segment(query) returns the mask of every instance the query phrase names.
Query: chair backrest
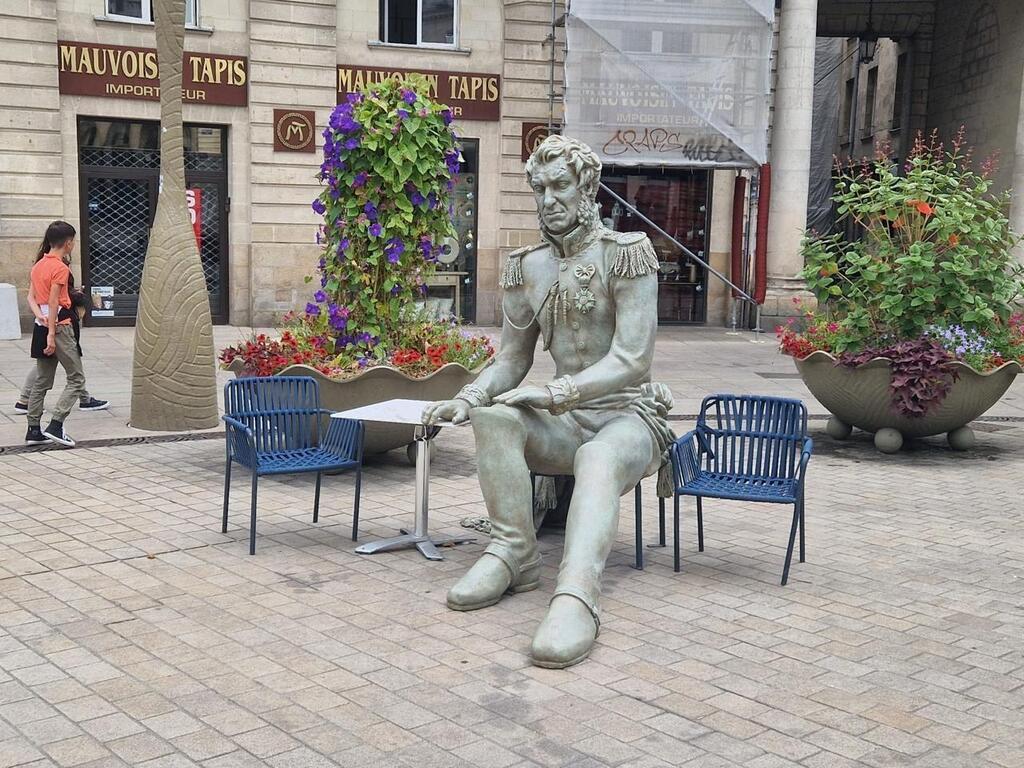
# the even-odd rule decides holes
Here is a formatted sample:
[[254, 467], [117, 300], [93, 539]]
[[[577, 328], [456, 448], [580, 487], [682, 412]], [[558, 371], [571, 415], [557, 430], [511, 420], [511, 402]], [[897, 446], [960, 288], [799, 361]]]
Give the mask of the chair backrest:
[[702, 434], [712, 452], [705, 454], [705, 467], [708, 471], [757, 477], [778, 478], [795, 478], [804, 441], [807, 434], [807, 409], [800, 400], [761, 396], [717, 394], [703, 399], [697, 427]]
[[311, 448], [319, 444], [320, 405], [318, 383], [311, 377], [272, 376], [239, 378], [229, 381], [225, 387], [224, 398], [225, 414], [238, 420], [253, 430], [257, 453], [264, 453]]

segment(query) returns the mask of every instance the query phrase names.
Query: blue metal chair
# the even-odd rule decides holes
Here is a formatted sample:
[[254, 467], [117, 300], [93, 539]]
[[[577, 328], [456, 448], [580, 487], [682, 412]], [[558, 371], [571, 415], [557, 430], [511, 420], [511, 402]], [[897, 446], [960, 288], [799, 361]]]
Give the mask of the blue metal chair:
[[260, 475], [287, 474], [316, 472], [313, 523], [318, 522], [322, 472], [355, 469], [355, 495], [352, 532], [353, 541], [357, 540], [364, 426], [358, 420], [332, 419], [324, 435], [321, 420], [332, 412], [320, 407], [318, 383], [311, 377], [243, 377], [231, 381], [225, 387], [223, 420], [226, 426], [226, 456], [222, 532], [227, 532], [231, 471], [232, 463], [236, 462], [250, 470], [252, 476], [249, 554], [255, 554], [257, 495], [257, 482]]
[[799, 561], [805, 561], [804, 478], [814, 443], [807, 433], [807, 409], [799, 400], [757, 396], [741, 396], [718, 394], [704, 398], [696, 428], [677, 440], [671, 448], [674, 479], [674, 570], [680, 571], [679, 536], [679, 495], [696, 496], [698, 541], [699, 550], [704, 551], [702, 499], [706, 497], [794, 505], [793, 515], [781, 584], [787, 584], [796, 534], [799, 530]]

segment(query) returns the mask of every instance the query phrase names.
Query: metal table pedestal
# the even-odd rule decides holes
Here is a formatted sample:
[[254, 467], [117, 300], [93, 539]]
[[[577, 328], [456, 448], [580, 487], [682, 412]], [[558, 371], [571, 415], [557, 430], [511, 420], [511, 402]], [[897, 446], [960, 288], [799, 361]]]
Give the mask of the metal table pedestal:
[[437, 546], [451, 546], [474, 541], [473, 537], [430, 536], [428, 532], [428, 516], [430, 461], [430, 448], [433, 439], [440, 429], [436, 427], [417, 426], [415, 438], [416, 447], [415, 525], [412, 532], [401, 528], [401, 535], [366, 543], [355, 548], [355, 553], [367, 555], [416, 547], [423, 556], [430, 560], [439, 561], [444, 559]]

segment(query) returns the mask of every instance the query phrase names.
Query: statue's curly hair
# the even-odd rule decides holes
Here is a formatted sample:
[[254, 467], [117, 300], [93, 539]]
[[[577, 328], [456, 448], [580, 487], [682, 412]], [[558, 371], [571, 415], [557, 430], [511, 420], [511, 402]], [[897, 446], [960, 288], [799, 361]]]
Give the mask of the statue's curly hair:
[[568, 166], [572, 167], [589, 198], [595, 198], [602, 168], [602, 164], [596, 153], [587, 145], [575, 139], [557, 134], [547, 136], [526, 161], [525, 171], [527, 179], [531, 178], [535, 168], [563, 157]]

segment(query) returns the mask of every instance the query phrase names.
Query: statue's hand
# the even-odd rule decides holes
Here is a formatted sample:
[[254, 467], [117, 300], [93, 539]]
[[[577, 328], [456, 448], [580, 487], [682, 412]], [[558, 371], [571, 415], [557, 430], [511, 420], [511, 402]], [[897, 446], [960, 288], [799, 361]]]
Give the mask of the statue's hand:
[[455, 425], [464, 422], [469, 419], [470, 404], [464, 400], [458, 399], [449, 400], [433, 403], [425, 408], [421, 418], [424, 425], [433, 425], [440, 421], [450, 422]]
[[510, 406], [523, 405], [543, 409], [549, 409], [554, 403], [552, 394], [546, 387], [529, 386], [513, 389], [493, 397], [493, 402]]

